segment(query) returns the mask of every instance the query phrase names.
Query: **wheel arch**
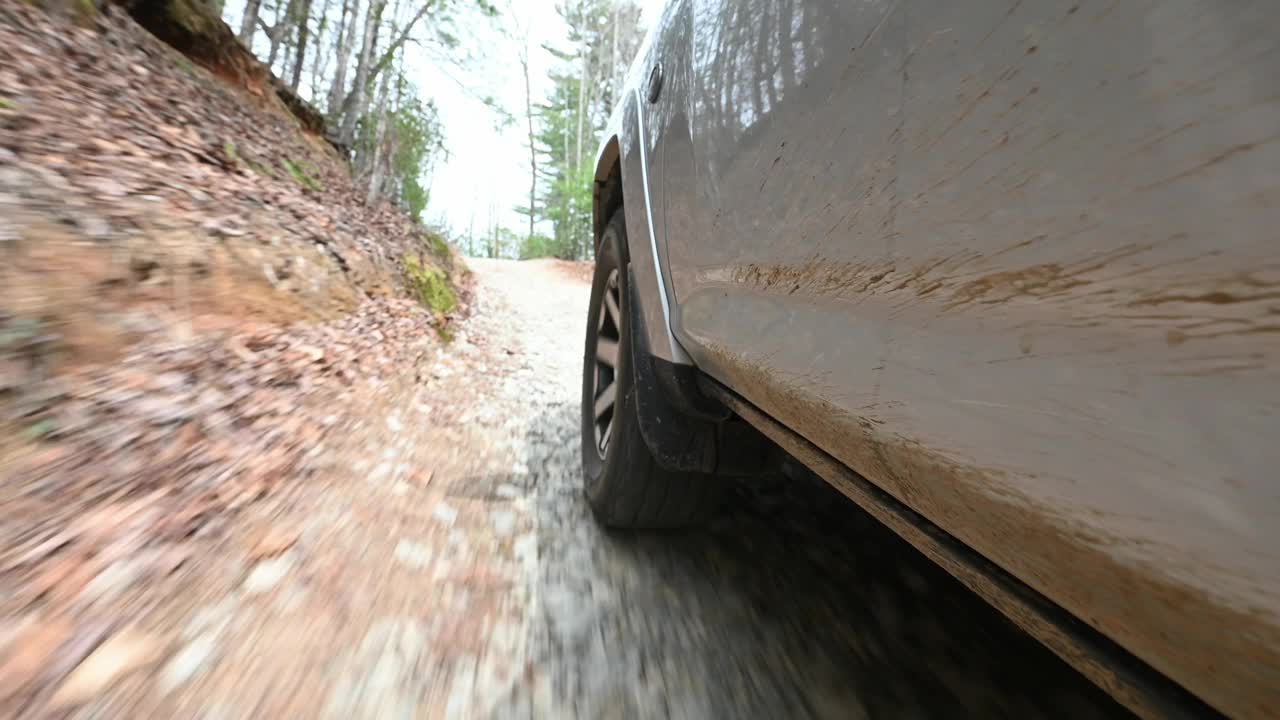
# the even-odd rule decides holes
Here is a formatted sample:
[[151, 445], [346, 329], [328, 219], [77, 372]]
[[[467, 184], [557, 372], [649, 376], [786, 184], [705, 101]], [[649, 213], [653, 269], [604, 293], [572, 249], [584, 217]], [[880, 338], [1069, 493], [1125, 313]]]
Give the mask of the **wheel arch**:
[[598, 248], [605, 228], [615, 212], [623, 205], [622, 169], [618, 135], [612, 135], [604, 144], [599, 154], [594, 177], [592, 206], [593, 214], [593, 245]]

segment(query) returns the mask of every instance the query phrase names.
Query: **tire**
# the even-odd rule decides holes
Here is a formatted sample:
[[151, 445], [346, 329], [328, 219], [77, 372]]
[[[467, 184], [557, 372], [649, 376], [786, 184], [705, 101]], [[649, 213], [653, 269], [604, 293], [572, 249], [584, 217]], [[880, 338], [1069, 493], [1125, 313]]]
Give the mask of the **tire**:
[[[721, 484], [715, 476], [701, 473], [668, 471], [658, 465], [641, 435], [636, 405], [632, 345], [633, 318], [638, 309], [631, 307], [624, 221], [620, 209], [606, 227], [599, 247], [593, 279], [584, 353], [582, 393], [582, 452], [585, 496], [597, 520], [610, 528], [670, 528], [691, 525], [703, 520], [714, 508]], [[597, 418], [597, 405], [612, 386], [613, 406]], [[614, 351], [605, 351], [598, 363], [598, 349], [615, 341]], [[605, 360], [611, 355], [614, 363], [611, 373]], [[606, 292], [613, 298], [612, 304], [605, 301]]]

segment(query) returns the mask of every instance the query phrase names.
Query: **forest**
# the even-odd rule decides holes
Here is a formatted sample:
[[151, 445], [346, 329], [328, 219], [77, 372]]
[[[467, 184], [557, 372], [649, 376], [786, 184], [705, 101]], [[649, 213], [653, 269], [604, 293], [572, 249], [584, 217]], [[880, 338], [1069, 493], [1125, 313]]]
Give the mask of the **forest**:
[[[513, 54], [505, 66], [523, 74], [524, 97], [518, 99], [485, 97], [501, 133], [520, 133], [527, 157], [528, 195], [515, 209], [525, 221], [518, 228], [501, 223], [498, 212], [486, 222], [454, 231], [454, 241], [469, 256], [582, 259], [591, 258], [591, 178], [602, 131], [616, 102], [628, 66], [643, 37], [641, 10], [632, 0], [562, 0], [553, 7], [564, 29], [556, 42], [533, 42], [516, 4], [489, 0], [245, 0], [216, 8], [240, 39], [287, 87], [322, 113], [329, 141], [349, 155], [353, 177], [370, 205], [389, 200], [419, 223], [426, 222], [433, 171], [449, 157], [449, 139], [430, 89], [410, 68], [416, 59], [461, 66], [476, 59], [475, 49], [463, 47], [462, 37], [479, 26], [503, 40], [497, 50]], [[540, 83], [530, 76], [536, 66], [550, 66], [548, 83]], [[530, 61], [541, 52], [544, 62]], [[551, 87], [541, 94], [533, 87]]]

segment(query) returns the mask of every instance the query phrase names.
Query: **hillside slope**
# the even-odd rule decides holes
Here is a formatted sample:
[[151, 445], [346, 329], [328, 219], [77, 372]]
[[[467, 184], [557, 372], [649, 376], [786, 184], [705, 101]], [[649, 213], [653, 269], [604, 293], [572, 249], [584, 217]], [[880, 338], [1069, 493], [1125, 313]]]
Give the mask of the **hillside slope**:
[[[51, 12], [17, 0], [0, 0], [0, 589], [0, 716], [36, 708], [59, 678], [101, 640], [101, 632], [151, 591], [177, 583], [187, 559], [224, 540], [229, 519], [278, 490], [305, 481], [328, 462], [324, 443], [362, 421], [360, 413], [418, 382], [422, 366], [442, 347], [468, 306], [467, 271], [444, 240], [414, 224], [395, 207], [367, 207], [341, 156], [277, 97], [269, 83], [194, 52], [194, 61], [142, 28], [120, 6], [73, 3], [76, 12]], [[102, 586], [112, 576], [114, 612], [103, 605]]]
[[11, 0], [0, 3], [0, 200], [3, 207], [6, 271], [4, 306], [12, 316], [57, 323], [67, 349], [99, 359], [133, 336], [120, 314], [145, 303], [176, 304], [197, 328], [219, 327], [225, 317], [282, 320], [329, 317], [353, 309], [362, 299], [405, 294], [405, 257], [423, 258], [455, 285], [458, 276], [449, 247], [389, 206], [368, 208], [350, 181], [346, 164], [322, 138], [305, 130], [265, 88], [217, 77], [140, 28], [117, 7], [107, 5], [88, 30]]

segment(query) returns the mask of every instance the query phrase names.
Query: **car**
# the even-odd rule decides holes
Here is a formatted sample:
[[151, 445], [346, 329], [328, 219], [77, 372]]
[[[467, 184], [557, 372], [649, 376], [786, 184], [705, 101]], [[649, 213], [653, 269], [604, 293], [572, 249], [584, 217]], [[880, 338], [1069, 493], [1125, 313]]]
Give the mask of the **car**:
[[677, 0], [667, 3], [632, 65], [598, 157], [594, 188], [595, 265], [584, 355], [582, 426], [585, 495], [601, 523], [632, 528], [681, 526], [705, 518], [726, 478], [764, 466], [774, 446], [803, 462], [1140, 716], [1280, 717], [1280, 62], [1280, 6], [1270, 0], [1137, 2], [874, 0]]

